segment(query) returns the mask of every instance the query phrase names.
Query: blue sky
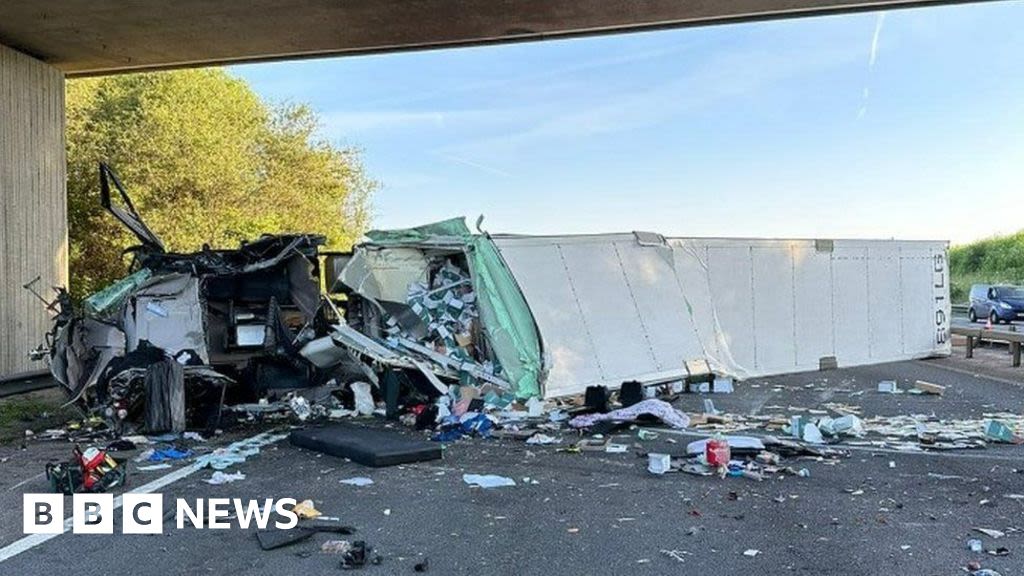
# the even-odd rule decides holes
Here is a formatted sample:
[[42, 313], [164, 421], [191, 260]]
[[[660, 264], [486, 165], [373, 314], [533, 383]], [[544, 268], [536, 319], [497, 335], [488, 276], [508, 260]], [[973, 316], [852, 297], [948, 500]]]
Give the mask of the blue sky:
[[375, 227], [404, 227], [457, 215], [485, 215], [484, 228], [493, 232], [570, 233], [647, 230], [682, 236], [859, 237], [949, 239], [956, 243], [1024, 228], [1024, 5], [1024, 1], [907, 10], [510, 45], [235, 66], [231, 68], [270, 102], [308, 102], [323, 118], [322, 136], [338, 145], [360, 147], [368, 172], [383, 185], [374, 201]]

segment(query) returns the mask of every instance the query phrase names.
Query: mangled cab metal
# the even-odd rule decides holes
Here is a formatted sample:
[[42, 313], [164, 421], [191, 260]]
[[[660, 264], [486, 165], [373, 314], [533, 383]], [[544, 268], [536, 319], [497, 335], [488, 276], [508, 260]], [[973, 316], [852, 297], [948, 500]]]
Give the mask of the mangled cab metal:
[[119, 179], [108, 166], [100, 164], [101, 204], [138, 238], [139, 244], [125, 251], [133, 256], [129, 275], [87, 298], [76, 309], [63, 291], [48, 348], [51, 371], [71, 400], [103, 416], [116, 427], [139, 420], [144, 412], [148, 430], [183, 430], [187, 421], [203, 425], [219, 416], [225, 397], [255, 398], [274, 388], [307, 387], [317, 382], [314, 367], [295, 353], [301, 336], [311, 332], [321, 310], [316, 255], [325, 238], [314, 234], [268, 235], [230, 250], [203, 249], [192, 253], [170, 253], [140, 217]]

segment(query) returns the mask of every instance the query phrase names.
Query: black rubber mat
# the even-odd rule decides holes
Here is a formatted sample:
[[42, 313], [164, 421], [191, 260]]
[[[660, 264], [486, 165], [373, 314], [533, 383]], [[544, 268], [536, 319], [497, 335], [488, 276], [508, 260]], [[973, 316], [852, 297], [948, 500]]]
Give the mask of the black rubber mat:
[[345, 458], [366, 466], [377, 467], [440, 459], [442, 455], [441, 444], [432, 442], [410, 439], [396, 432], [341, 424], [295, 431], [290, 434], [290, 441], [293, 445], [334, 456]]

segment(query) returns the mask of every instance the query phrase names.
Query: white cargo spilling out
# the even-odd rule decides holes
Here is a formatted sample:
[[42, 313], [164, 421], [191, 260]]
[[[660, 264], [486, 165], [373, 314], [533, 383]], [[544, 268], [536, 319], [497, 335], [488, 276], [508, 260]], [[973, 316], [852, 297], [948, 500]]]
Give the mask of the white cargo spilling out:
[[[471, 234], [460, 219], [407, 230], [375, 231], [358, 247], [339, 280], [373, 305], [356, 307], [358, 330], [398, 350], [411, 349], [410, 334], [429, 352], [461, 361], [467, 372], [486, 373], [491, 384], [505, 383], [518, 396], [555, 397], [580, 393], [593, 384], [615, 388], [632, 379], [647, 384], [680, 380], [694, 362], [704, 360], [716, 374], [741, 378], [860, 365], [949, 354], [949, 281], [946, 241], [667, 238], [653, 233], [545, 236]], [[471, 297], [473, 313], [445, 311], [445, 301]]]

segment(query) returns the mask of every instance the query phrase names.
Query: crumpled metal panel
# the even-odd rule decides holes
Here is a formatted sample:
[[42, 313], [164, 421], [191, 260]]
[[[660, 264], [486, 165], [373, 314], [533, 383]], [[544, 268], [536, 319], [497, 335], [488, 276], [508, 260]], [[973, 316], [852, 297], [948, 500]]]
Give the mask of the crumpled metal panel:
[[171, 274], [155, 277], [142, 286], [132, 297], [125, 308], [124, 329], [128, 353], [135, 350], [143, 339], [173, 356], [184, 350], [193, 350], [205, 364], [209, 362], [204, 319], [199, 293], [199, 278], [184, 274]]

